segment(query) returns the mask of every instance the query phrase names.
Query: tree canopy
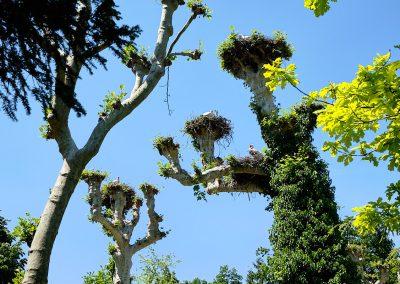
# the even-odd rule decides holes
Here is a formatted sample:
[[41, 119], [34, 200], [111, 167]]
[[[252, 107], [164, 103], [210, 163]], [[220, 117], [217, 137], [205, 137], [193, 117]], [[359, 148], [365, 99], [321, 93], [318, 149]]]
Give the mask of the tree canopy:
[[[20, 1], [4, 0], [0, 13], [0, 32], [1, 38], [0, 55], [2, 59], [0, 65], [0, 98], [3, 110], [11, 119], [16, 120], [16, 114], [18, 103], [22, 104], [28, 114], [32, 111], [28, 101], [30, 94], [41, 103], [44, 113], [51, 105], [51, 101], [54, 94], [55, 79], [53, 75], [55, 67], [66, 67], [66, 61], [71, 54], [78, 59], [84, 67], [91, 71], [98, 65], [105, 67], [107, 59], [98, 53], [105, 48], [110, 48], [117, 56], [121, 56], [123, 47], [128, 44], [132, 44], [134, 39], [140, 34], [139, 26], [130, 27], [117, 23], [121, 18], [113, 0], [101, 1], [97, 0], [91, 1], [80, 0], [70, 1], [56, 1], [44, 0], [36, 1], [24, 0]], [[73, 94], [65, 94], [61, 97], [66, 104], [75, 110], [78, 115], [85, 114], [85, 110]], [[72, 70], [78, 75], [80, 70]]]
[[24, 254], [19, 242], [16, 242], [15, 238], [10, 232], [7, 227], [7, 221], [4, 217], [0, 216], [0, 284], [7, 284], [11, 283], [13, 279], [17, 274], [21, 270], [23, 270], [27, 259], [23, 258]]

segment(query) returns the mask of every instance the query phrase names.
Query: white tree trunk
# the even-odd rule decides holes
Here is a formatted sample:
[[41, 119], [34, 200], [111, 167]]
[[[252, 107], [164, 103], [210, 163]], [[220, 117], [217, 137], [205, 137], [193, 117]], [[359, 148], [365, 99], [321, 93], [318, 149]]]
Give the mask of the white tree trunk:
[[70, 198], [79, 180], [84, 165], [79, 165], [73, 162], [67, 162], [65, 159], [54, 186], [51, 191], [51, 193], [44, 210], [41, 216], [39, 225], [36, 232], [31, 246], [29, 250], [29, 257], [27, 267], [24, 278], [24, 284], [43, 284], [47, 283], [47, 279], [50, 257], [53, 245], [59, 229], [62, 219]]
[[113, 254], [113, 258], [115, 262], [115, 272], [113, 276], [113, 283], [116, 284], [129, 284], [131, 283], [130, 276], [130, 272], [132, 265], [132, 254], [128, 253], [127, 249], [120, 251], [122, 250], [117, 249], [117, 251]]

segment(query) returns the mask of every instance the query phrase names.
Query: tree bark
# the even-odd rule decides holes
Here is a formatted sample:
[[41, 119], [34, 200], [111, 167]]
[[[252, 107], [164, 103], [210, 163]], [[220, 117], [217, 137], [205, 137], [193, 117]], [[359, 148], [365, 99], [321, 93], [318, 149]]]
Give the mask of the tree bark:
[[132, 265], [132, 254], [130, 253], [125, 249], [126, 250], [118, 250], [113, 254], [113, 258], [115, 262], [115, 272], [113, 276], [113, 283], [116, 284], [131, 284], [130, 277], [130, 272]]
[[51, 191], [50, 197], [41, 216], [39, 225], [29, 251], [29, 259], [23, 282], [25, 284], [46, 284], [48, 273], [50, 257], [54, 242], [58, 232], [62, 219], [70, 198], [79, 180], [80, 175], [85, 166], [75, 161], [68, 161], [64, 160], [62, 167], [54, 186]]

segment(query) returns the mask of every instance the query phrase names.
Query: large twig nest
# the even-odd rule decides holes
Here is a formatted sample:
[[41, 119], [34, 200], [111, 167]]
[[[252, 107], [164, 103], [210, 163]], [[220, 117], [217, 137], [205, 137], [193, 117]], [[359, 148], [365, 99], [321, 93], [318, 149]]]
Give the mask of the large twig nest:
[[194, 141], [209, 139], [214, 141], [218, 141], [222, 139], [230, 140], [232, 133], [232, 128], [231, 121], [219, 115], [214, 112], [208, 112], [191, 120], [186, 121], [183, 131], [192, 137]]
[[113, 197], [113, 195], [119, 192], [123, 193], [126, 200], [126, 204], [124, 208], [124, 212], [125, 212], [132, 208], [137, 198], [136, 194], [133, 188], [127, 184], [118, 182], [110, 182], [102, 187], [102, 204], [105, 208], [110, 209], [111, 207], [111, 203], [115, 201]]
[[258, 32], [254, 32], [249, 36], [245, 36], [235, 33], [231, 33], [226, 41], [223, 42], [218, 48], [218, 54], [220, 58], [222, 69], [232, 74], [236, 78], [242, 78], [244, 73], [251, 71], [257, 73], [264, 64], [270, 63], [279, 57], [285, 59], [289, 59], [292, 55], [292, 48], [286, 41], [284, 36], [279, 33], [274, 37], [270, 38], [263, 35]]

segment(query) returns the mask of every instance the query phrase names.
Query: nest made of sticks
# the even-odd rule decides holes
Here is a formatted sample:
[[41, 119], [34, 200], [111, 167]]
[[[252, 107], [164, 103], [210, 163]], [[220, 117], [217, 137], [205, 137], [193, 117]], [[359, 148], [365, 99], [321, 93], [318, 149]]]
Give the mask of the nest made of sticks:
[[193, 119], [186, 121], [183, 131], [194, 139], [203, 138], [208, 138], [212, 139], [216, 141], [223, 139], [230, 140], [232, 133], [233, 128], [230, 120], [221, 116], [214, 112], [209, 112]]
[[223, 42], [218, 48], [218, 54], [221, 61], [221, 65], [222, 69], [232, 74], [236, 78], [240, 78], [243, 73], [248, 71], [249, 69], [256, 73], [265, 64], [270, 63], [279, 57], [285, 59], [289, 59], [292, 55], [292, 49], [283, 36], [267, 37], [257, 32], [253, 32], [251, 36], [245, 36], [235, 33], [231, 33], [226, 41]]
[[112, 196], [117, 192], [119, 191], [123, 193], [125, 197], [126, 201], [126, 203], [124, 209], [124, 213], [125, 213], [130, 209], [131, 209], [136, 201], [137, 197], [135, 192], [133, 188], [127, 184], [123, 183], [110, 182], [102, 187], [102, 204], [105, 208], [110, 209], [111, 207], [111, 203], [115, 201]]

